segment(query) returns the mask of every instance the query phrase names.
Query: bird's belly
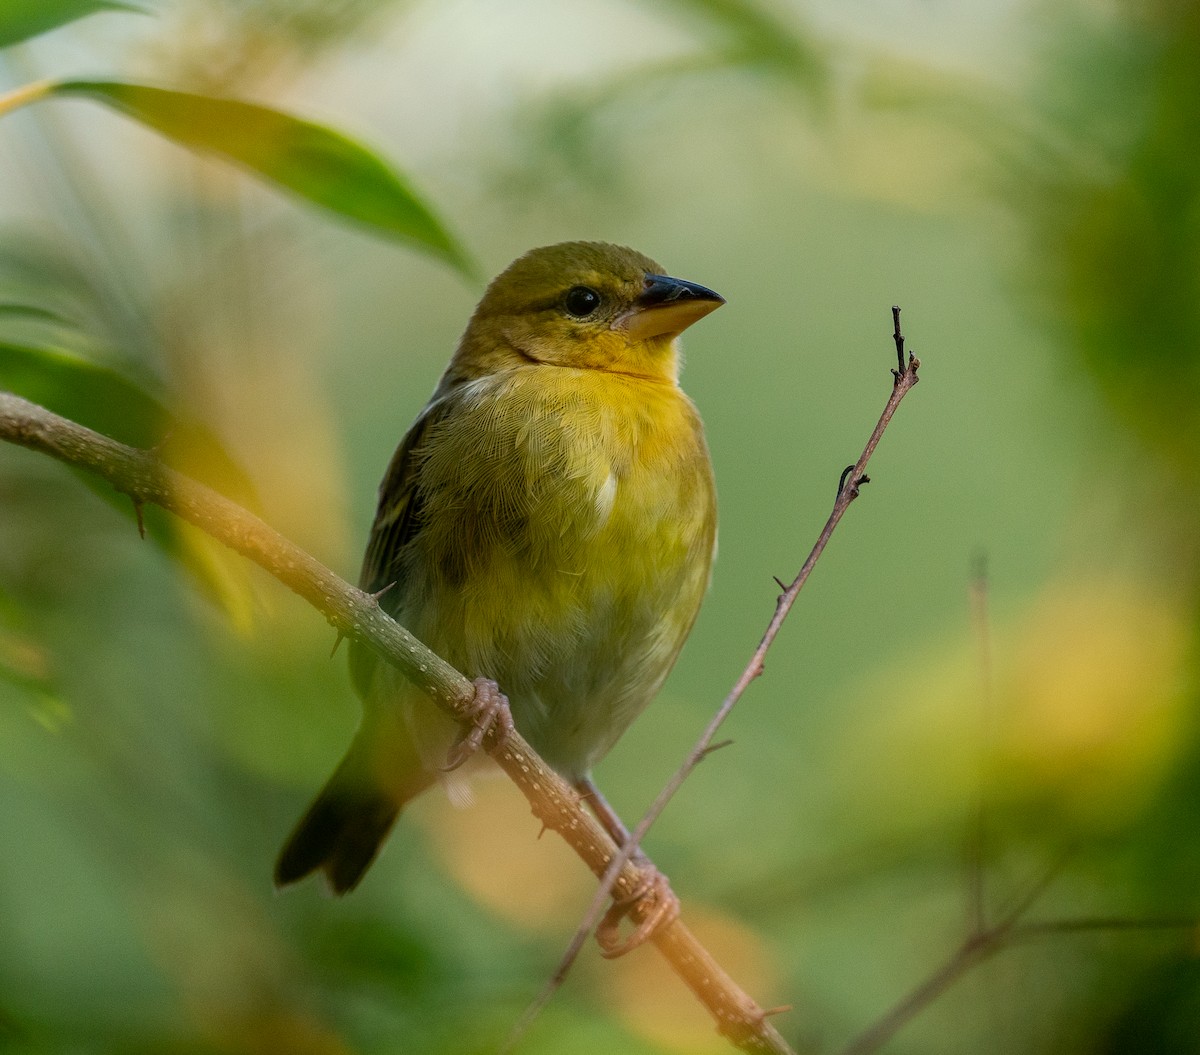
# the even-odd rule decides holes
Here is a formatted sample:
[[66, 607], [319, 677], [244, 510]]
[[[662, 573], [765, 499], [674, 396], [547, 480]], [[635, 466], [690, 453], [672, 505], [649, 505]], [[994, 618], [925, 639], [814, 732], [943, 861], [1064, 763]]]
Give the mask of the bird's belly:
[[[535, 666], [519, 661], [510, 664], [506, 647], [497, 652], [500, 684], [509, 685], [515, 721], [534, 747], [549, 763], [569, 777], [581, 777], [604, 755], [658, 691], [674, 663], [692, 621], [707, 577], [707, 569], [691, 584], [685, 568], [666, 566], [660, 561], [630, 559], [630, 553], [596, 550], [593, 565], [548, 605], [551, 624], [562, 628], [562, 636], [545, 634], [545, 609], [522, 610], [523, 604], [513, 606], [517, 626], [514, 655], [540, 654], [543, 660]], [[621, 564], [624, 578], [644, 584], [638, 592], [615, 586], [605, 568]]]
[[[708, 580], [712, 546], [711, 493], [701, 465], [693, 473], [656, 474], [648, 479], [597, 473], [573, 482], [580, 492], [573, 501], [557, 495], [558, 515], [532, 515], [522, 545], [496, 545], [461, 581], [434, 590], [413, 621], [416, 634], [470, 676], [494, 678], [509, 697], [517, 727], [549, 764], [569, 778], [581, 777], [606, 752], [662, 686], [692, 625]], [[569, 508], [578, 515], [560, 515]]]

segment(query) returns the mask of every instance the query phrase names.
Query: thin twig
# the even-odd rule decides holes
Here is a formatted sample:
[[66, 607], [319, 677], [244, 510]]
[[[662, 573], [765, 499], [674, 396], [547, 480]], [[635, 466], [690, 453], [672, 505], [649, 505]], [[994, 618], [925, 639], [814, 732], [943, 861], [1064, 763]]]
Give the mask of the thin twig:
[[962, 942], [946, 961], [888, 1011], [841, 1050], [839, 1055], [868, 1055], [877, 1051], [917, 1014], [943, 994], [968, 971], [998, 950], [998, 946], [986, 931]]
[[1044, 889], [1044, 882], [1033, 886], [1015, 910], [1002, 921], [975, 934], [968, 934], [942, 964], [869, 1027], [840, 1050], [839, 1055], [871, 1055], [884, 1046], [900, 1029], [941, 996], [968, 972], [986, 959], [1021, 942], [1062, 934], [1196, 929], [1200, 920], [1182, 917], [1170, 918], [1132, 919], [1098, 917], [1027, 923], [1021, 923], [1020, 918], [1036, 901]]
[[[864, 470], [902, 399], [918, 383], [920, 360], [911, 355], [902, 372], [895, 372], [892, 391], [859, 459], [843, 472], [833, 508], [813, 548], [796, 577], [777, 600], [775, 611], [760, 642], [747, 665], [678, 770], [671, 777], [605, 871], [591, 904], [555, 970], [542, 990], [521, 1015], [504, 1050], [510, 1050], [562, 984], [604, 910], [620, 870], [636, 851], [646, 834], [684, 782], [709, 751], [716, 733], [749, 686], [764, 670], [765, 657], [796, 600], [846, 510], [868, 480]], [[899, 325], [899, 307], [892, 307], [897, 346], [902, 355], [903, 339]]]
[[[11, 394], [0, 391], [0, 439], [36, 450], [101, 476], [135, 502], [161, 505], [255, 562], [311, 604], [345, 637], [360, 641], [401, 670], [432, 701], [460, 721], [468, 717], [475, 690], [470, 681], [416, 639], [382, 610], [375, 598], [350, 585], [255, 516], [209, 488], [165, 466], [155, 454], [128, 447]], [[719, 1031], [744, 1051], [789, 1055], [791, 1049], [766, 1018], [766, 1012], [743, 992], [678, 918], [655, 931], [652, 940], [674, 970], [714, 1017]], [[584, 807], [575, 791], [539, 758], [519, 735], [512, 734], [497, 745], [494, 736], [484, 741], [495, 760], [526, 796], [542, 825], [557, 832], [598, 876], [604, 875], [618, 847]], [[625, 898], [645, 886], [644, 868], [626, 861], [620, 868], [612, 891]]]
[[[944, 963], [842, 1050], [838, 1055], [867, 1055], [876, 1051], [909, 1021], [937, 999], [968, 971], [1007, 945], [1024, 915], [1030, 910], [1061, 871], [1067, 858], [1063, 856], [1031, 883], [1005, 915], [990, 927], [980, 919], [978, 928], [967, 932], [961, 942]], [[983, 895], [981, 875], [980, 898]]]
[[989, 849], [988, 832], [987, 758], [992, 739], [992, 698], [991, 630], [989, 607], [989, 586], [985, 555], [978, 554], [970, 587], [970, 599], [977, 646], [979, 678], [979, 726], [976, 753], [976, 783], [974, 809], [967, 850], [967, 934], [980, 933], [986, 927], [986, 910], [984, 876]]
[[[1200, 921], [1185, 918], [1133, 919], [1096, 917], [1024, 923], [1023, 919], [1065, 867], [1072, 853], [1067, 850], [1023, 891], [993, 925], [986, 921], [984, 798], [981, 784], [969, 851], [967, 930], [957, 947], [927, 977], [839, 1051], [839, 1055], [871, 1055], [884, 1046], [895, 1034], [978, 964], [1015, 944], [1051, 935], [1122, 930], [1194, 929]], [[980, 560], [972, 584], [973, 612], [980, 643], [985, 707], [990, 715], [990, 637], [988, 625], [986, 571]]]
[[1133, 918], [1111, 917], [1084, 917], [1026, 923], [1014, 928], [1009, 937], [1009, 941], [1028, 940], [1055, 935], [1106, 932], [1175, 930], [1194, 930], [1200, 927], [1200, 921], [1194, 917]]

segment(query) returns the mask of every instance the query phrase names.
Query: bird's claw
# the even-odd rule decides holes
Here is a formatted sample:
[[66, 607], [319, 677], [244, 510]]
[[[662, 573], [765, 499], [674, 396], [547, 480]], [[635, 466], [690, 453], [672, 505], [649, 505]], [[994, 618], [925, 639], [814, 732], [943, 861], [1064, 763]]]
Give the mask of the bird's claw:
[[479, 678], [474, 680], [475, 694], [462, 730], [447, 754], [446, 764], [442, 768], [442, 772], [450, 772], [460, 767], [482, 747], [485, 738], [493, 728], [498, 728], [496, 746], [503, 742], [515, 729], [508, 700], [494, 680]]
[[[643, 869], [643, 881], [629, 894], [615, 900], [597, 927], [596, 936], [603, 956], [610, 959], [622, 956], [650, 940], [659, 929], [672, 923], [680, 915], [680, 901], [671, 888], [667, 877], [643, 856], [639, 862]], [[635, 920], [635, 930], [626, 938], [622, 939], [619, 930], [621, 920], [627, 916]]]

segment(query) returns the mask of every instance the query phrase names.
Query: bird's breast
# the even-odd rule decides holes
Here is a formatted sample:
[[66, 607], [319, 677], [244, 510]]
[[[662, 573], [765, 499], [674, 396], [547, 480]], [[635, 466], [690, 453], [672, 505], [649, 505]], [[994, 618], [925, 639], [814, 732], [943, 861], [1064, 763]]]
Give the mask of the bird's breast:
[[442, 552], [447, 577], [468, 578], [493, 561], [511, 559], [545, 574], [577, 574], [602, 569], [605, 556], [619, 563], [672, 555], [680, 545], [690, 548], [703, 533], [713, 505], [711, 473], [698, 415], [676, 386], [597, 371], [541, 367], [465, 384], [454, 408], [430, 433], [423, 451], [419, 487], [423, 543]]
[[699, 417], [677, 386], [593, 371], [543, 367], [467, 384], [419, 451], [421, 524], [406, 559], [407, 620], [416, 634], [472, 676], [495, 677], [510, 695], [519, 727], [563, 772], [585, 772], [658, 689], [692, 625], [709, 578], [716, 526], [712, 475]]

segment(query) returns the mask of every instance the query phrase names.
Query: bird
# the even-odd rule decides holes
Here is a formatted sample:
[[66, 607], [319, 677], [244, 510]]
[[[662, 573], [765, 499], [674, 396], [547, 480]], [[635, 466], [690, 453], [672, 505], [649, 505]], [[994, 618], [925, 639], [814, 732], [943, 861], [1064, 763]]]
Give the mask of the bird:
[[[516, 728], [549, 765], [577, 788], [618, 843], [627, 832], [592, 780], [591, 771], [662, 687], [697, 617], [715, 558], [717, 525], [714, 475], [701, 417], [679, 385], [681, 332], [726, 302], [706, 286], [668, 276], [657, 262], [629, 248], [601, 242], [573, 241], [532, 249], [490, 282], [430, 400], [398, 446], [384, 477], [358, 584], [437, 654], [475, 680], [478, 700]], [[363, 645], [351, 643], [351, 679], [363, 703], [363, 719], [346, 755], [283, 846], [273, 874], [278, 888], [320, 871], [333, 893], [344, 894], [358, 885], [407, 802], [439, 781], [459, 800], [470, 780], [462, 731], [389, 664]]]

